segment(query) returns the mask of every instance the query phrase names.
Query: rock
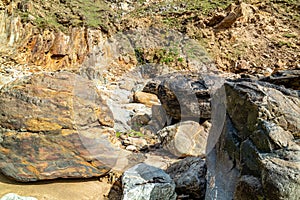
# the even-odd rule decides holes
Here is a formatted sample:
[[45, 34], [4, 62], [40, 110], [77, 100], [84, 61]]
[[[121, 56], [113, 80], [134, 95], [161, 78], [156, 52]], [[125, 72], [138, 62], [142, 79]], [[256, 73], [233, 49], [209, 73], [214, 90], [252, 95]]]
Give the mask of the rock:
[[149, 115], [145, 113], [138, 113], [136, 114], [132, 117], [130, 121], [131, 127], [132, 129], [136, 131], [140, 131], [140, 128], [143, 126], [148, 124], [150, 120], [151, 119]]
[[33, 76], [17, 80], [4, 86], [0, 91], [0, 125], [1, 129], [0, 134], [0, 171], [5, 175], [18, 181], [31, 181], [60, 178], [83, 178], [104, 175], [115, 163], [118, 150], [114, 145], [113, 131], [114, 121], [111, 112], [105, 101], [101, 98], [101, 94], [90, 81], [72, 73], [64, 72], [53, 73], [37, 74]]
[[[228, 8], [229, 12], [226, 17], [225, 17], [217, 24], [216, 24], [214, 28], [219, 29], [223, 29], [230, 28], [234, 23], [238, 21], [243, 22], [249, 22], [254, 13], [257, 9], [253, 6], [249, 4], [243, 3], [241, 3], [238, 5], [231, 4]], [[211, 24], [217, 20], [213, 18], [212, 18]], [[216, 18], [219, 19], [220, 21], [220, 18]]]
[[146, 153], [146, 159], [142, 162], [149, 165], [150, 165], [154, 167], [161, 168], [159, 169], [165, 170], [172, 164], [178, 161], [178, 158], [167, 151], [161, 148], [158, 148], [154, 151], [150, 151]]
[[259, 80], [264, 81], [278, 85], [282, 85], [286, 87], [286, 88], [290, 88], [296, 90], [300, 90], [300, 70], [286, 70], [282, 71], [278, 71], [270, 76], [261, 79]]
[[[145, 139], [141, 138], [128, 137], [124, 142], [125, 143], [128, 145], [132, 145], [136, 147], [137, 150], [140, 150], [146, 147], [147, 147], [147, 141]], [[127, 147], [126, 149], [128, 150]]]
[[186, 196], [190, 199], [204, 199], [205, 195], [206, 185], [206, 165], [205, 160], [202, 159], [198, 157], [188, 157], [171, 165], [166, 171], [175, 182], [176, 186], [176, 192], [178, 195], [182, 195]]
[[151, 119], [148, 123], [148, 125], [141, 127], [140, 130], [144, 135], [151, 136], [156, 136], [156, 133], [164, 127], [171, 124], [171, 118], [167, 115], [165, 111], [161, 105], [153, 105], [151, 109], [152, 113]]
[[125, 90], [116, 88], [112, 89], [107, 89], [107, 88], [102, 86], [98, 88], [102, 91], [106, 91], [107, 97], [107, 103], [110, 108], [114, 118], [114, 128], [115, 130], [120, 132], [124, 132], [131, 129], [128, 123], [129, 123], [131, 116], [134, 112], [133, 109], [135, 108], [129, 109], [127, 109], [125, 105], [129, 104], [130, 92]]
[[161, 142], [164, 148], [169, 151], [173, 154], [179, 157], [189, 156], [204, 156], [205, 154], [208, 132], [203, 129], [205, 128], [198, 123], [193, 121], [186, 121], [170, 126], [166, 127], [158, 132]]
[[171, 124], [171, 120], [170, 116], [167, 115], [165, 110], [164, 109], [161, 105], [155, 105], [153, 106], [152, 107], [152, 119], [151, 117], [152, 122], [151, 124], [155, 126], [157, 130], [159, 130], [166, 126]]
[[157, 199], [164, 200], [175, 200], [176, 198], [175, 188], [175, 184], [168, 174], [167, 174], [162, 170], [146, 164], [141, 163], [124, 172], [122, 179], [123, 191], [123, 195], [122, 200], [139, 200], [143, 199], [148, 200], [153, 200]]
[[[140, 128], [141, 133], [146, 136], [149, 137], [155, 137], [158, 130], [151, 124], [144, 126]], [[152, 123], [152, 121], [149, 122]]]
[[137, 151], [137, 147], [133, 145], [130, 145], [126, 147], [126, 150], [131, 151]]
[[256, 200], [263, 198], [263, 190], [262, 185], [259, 179], [253, 176], [252, 176], [244, 175], [246, 176], [242, 176], [238, 182], [236, 187], [236, 191], [234, 195], [234, 199], [245, 200], [251, 199]]
[[[108, 100], [107, 102], [113, 114], [115, 122], [114, 129], [117, 131], [121, 132], [125, 132], [134, 129], [130, 125], [133, 117], [137, 115], [147, 115], [147, 116], [151, 115], [151, 108], [147, 107], [143, 104], [137, 103], [128, 103], [124, 104], [117, 102], [119, 101], [114, 101]], [[141, 118], [148, 118], [145, 116]], [[133, 121], [136, 120], [135, 118]]]
[[[69, 34], [66, 34], [59, 31], [50, 31], [49, 28], [39, 32], [37, 27], [27, 24], [23, 24], [21, 17], [5, 15], [1, 18], [10, 26], [0, 35], [7, 35], [6, 40], [1, 40], [1, 45], [15, 48], [15, 59], [17, 63], [22, 64], [40, 66], [47, 71], [53, 71], [65, 69], [69, 69], [78, 70], [80, 64], [82, 64], [88, 53], [89, 47], [92, 43], [92, 36], [91, 31], [88, 31], [84, 28], [73, 28], [69, 30]], [[84, 36], [88, 35], [88, 37]]]
[[160, 103], [156, 95], [144, 92], [135, 92], [134, 97], [134, 102], [139, 103], [145, 104], [146, 106], [150, 107], [154, 105], [159, 105]]
[[7, 193], [9, 194], [4, 195], [0, 200], [37, 200], [36, 198], [32, 197], [28, 197], [20, 196], [16, 194], [12, 193]]
[[226, 14], [224, 13], [215, 13], [213, 17], [209, 20], [208, 25], [209, 26], [213, 27], [214, 26], [217, 24], [219, 24], [226, 16]]
[[[225, 94], [220, 100], [226, 107], [226, 120], [223, 129], [215, 147], [207, 156], [208, 180], [206, 199], [233, 199], [234, 196], [246, 199], [290, 199], [295, 200], [300, 198], [300, 178], [299, 174], [300, 168], [300, 145], [299, 141], [300, 125], [300, 104], [299, 91], [294, 90], [268, 83], [249, 79], [240, 79], [233, 81], [229, 81], [224, 84]], [[210, 132], [210, 139], [214, 139], [216, 133]], [[213, 119], [212, 127], [217, 126]], [[246, 196], [245, 192], [254, 192]], [[258, 195], [253, 198], [250, 197], [253, 195]]]
[[217, 80], [216, 76], [201, 74], [182, 73], [177, 72], [177, 73], [168, 74], [158, 77], [147, 83], [143, 90], [145, 92], [149, 92], [153, 93], [157, 95], [167, 115], [172, 117], [173, 121], [186, 120], [191, 120], [199, 122], [201, 118], [202, 119], [208, 119], [211, 117], [210, 102], [210, 94], [214, 87], [217, 87], [217, 84], [222, 84], [223, 81]]

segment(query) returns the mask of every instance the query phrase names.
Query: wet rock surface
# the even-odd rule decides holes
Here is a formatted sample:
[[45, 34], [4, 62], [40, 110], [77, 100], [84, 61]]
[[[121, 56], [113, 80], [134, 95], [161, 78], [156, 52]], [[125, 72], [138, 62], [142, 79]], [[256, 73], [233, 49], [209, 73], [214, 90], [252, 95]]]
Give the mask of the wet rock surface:
[[299, 199], [299, 192], [300, 182], [299, 173], [300, 169], [299, 162], [299, 138], [300, 100], [298, 91], [271, 84], [264, 82], [241, 79], [233, 82], [229, 81], [225, 84], [226, 98], [226, 121], [222, 133], [214, 150], [210, 152], [207, 159], [208, 173], [208, 190], [206, 195], [206, 199], [210, 199], [217, 195], [219, 199], [226, 199], [233, 198], [234, 194], [243, 199], [241, 194], [246, 191], [253, 191], [257, 196], [254, 198], [277, 199]]

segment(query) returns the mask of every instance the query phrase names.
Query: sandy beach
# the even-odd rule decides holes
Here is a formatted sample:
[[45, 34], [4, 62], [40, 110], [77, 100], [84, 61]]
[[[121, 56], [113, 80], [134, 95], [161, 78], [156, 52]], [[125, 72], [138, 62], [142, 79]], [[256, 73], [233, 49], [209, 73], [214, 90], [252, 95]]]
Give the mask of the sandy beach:
[[85, 200], [101, 200], [106, 198], [104, 196], [108, 194], [110, 189], [111, 185], [104, 182], [100, 182], [97, 178], [84, 180], [80, 179], [69, 180], [65, 180], [45, 181], [33, 183], [20, 183], [7, 179], [4, 175], [0, 174], [0, 197], [1, 197], [8, 193], [15, 193], [22, 196], [28, 196], [35, 197], [39, 200], [72, 200], [76, 199]]

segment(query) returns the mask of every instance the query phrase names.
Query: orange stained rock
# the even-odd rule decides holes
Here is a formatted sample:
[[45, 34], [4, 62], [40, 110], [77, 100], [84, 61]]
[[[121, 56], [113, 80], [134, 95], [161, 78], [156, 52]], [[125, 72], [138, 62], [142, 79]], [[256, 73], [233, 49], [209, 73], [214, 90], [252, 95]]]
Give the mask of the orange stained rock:
[[144, 92], [136, 92], [134, 95], [134, 100], [139, 103], [141, 103], [149, 107], [151, 107], [153, 105], [158, 105], [160, 104], [157, 96], [156, 95]]
[[27, 120], [25, 123], [27, 130], [35, 132], [40, 131], [48, 131], [59, 130], [63, 127], [62, 126], [58, 124], [53, 122], [49, 122], [49, 120], [41, 118], [35, 119], [34, 118]]

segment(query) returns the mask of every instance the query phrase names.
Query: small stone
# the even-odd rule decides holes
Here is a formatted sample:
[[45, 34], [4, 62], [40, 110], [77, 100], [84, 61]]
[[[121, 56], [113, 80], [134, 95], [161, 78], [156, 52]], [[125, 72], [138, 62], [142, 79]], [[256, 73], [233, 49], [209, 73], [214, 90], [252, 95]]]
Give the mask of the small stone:
[[132, 144], [130, 142], [127, 137], [123, 142], [124, 145], [127, 146]]
[[[154, 137], [156, 134], [158, 130], [155, 126], [151, 125], [148, 125], [141, 127], [140, 130], [143, 135], [150, 137]], [[152, 122], [151, 120], [150, 122]]]
[[121, 134], [120, 137], [120, 139], [125, 140], [129, 137], [128, 136], [123, 134]]
[[139, 138], [129, 137], [128, 139], [129, 143], [135, 146], [139, 149], [142, 149], [146, 147], [147, 145], [147, 141], [145, 139], [141, 138]]
[[248, 62], [244, 60], [241, 60], [237, 61], [236, 65], [238, 69], [243, 70], [249, 70], [250, 68], [250, 66]]
[[131, 151], [137, 151], [137, 147], [133, 145], [130, 145], [126, 147], [126, 150]]
[[34, 15], [29, 14], [28, 17], [29, 20], [32, 21], [36, 20], [36, 17], [32, 16]]

